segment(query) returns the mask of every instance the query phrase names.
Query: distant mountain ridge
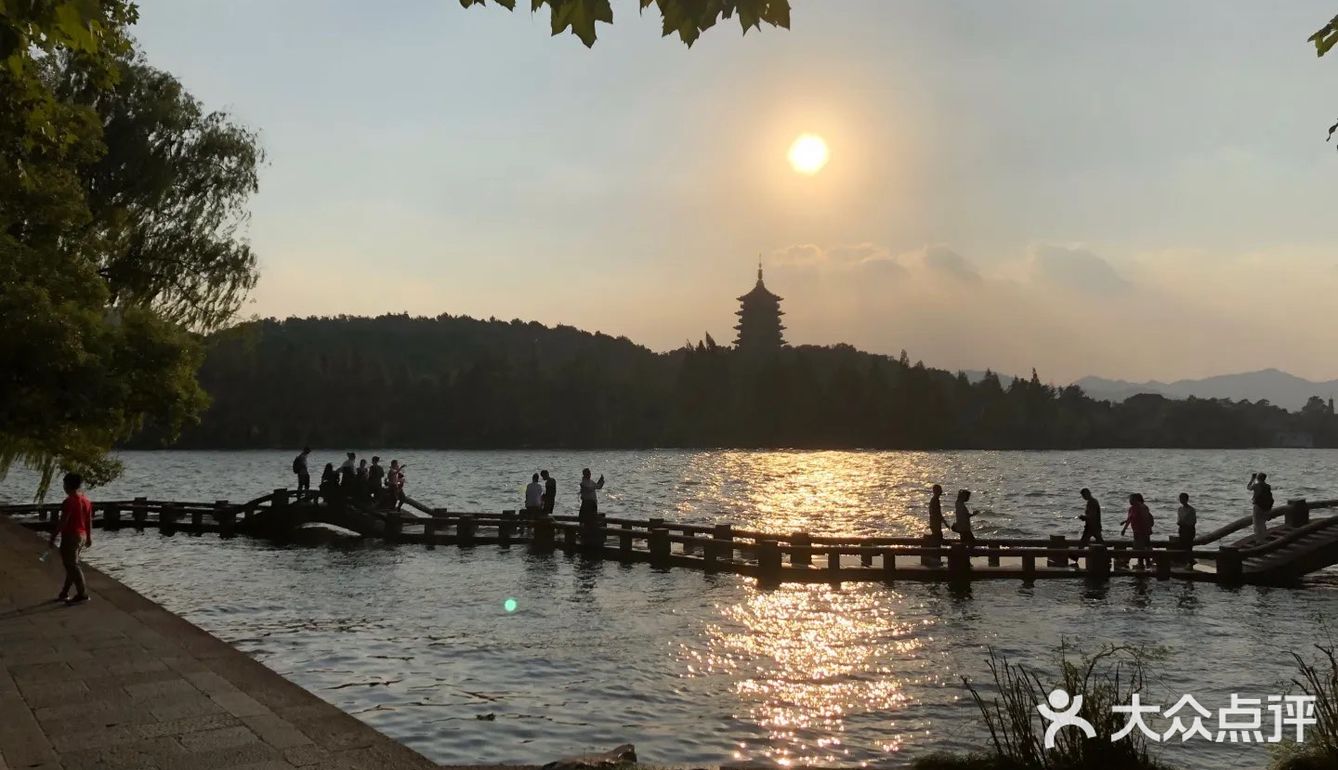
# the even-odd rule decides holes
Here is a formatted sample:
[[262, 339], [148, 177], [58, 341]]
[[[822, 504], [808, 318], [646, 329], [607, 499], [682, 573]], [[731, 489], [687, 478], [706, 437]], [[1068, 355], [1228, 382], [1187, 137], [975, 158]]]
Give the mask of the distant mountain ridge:
[[1310, 397], [1317, 396], [1325, 400], [1338, 395], [1338, 380], [1311, 381], [1274, 368], [1251, 372], [1221, 375], [1200, 379], [1185, 379], [1167, 383], [1154, 381], [1140, 383], [1089, 376], [1075, 381], [1090, 397], [1101, 400], [1122, 401], [1131, 396], [1150, 393], [1178, 399], [1191, 397], [1257, 401], [1264, 399], [1275, 405], [1294, 411], [1300, 409]]

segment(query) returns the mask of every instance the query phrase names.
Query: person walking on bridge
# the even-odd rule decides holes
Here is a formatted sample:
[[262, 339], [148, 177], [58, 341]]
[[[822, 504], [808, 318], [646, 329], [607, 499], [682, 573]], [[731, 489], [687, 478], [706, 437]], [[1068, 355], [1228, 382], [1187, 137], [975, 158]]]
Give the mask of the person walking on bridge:
[[297, 476], [297, 489], [299, 493], [310, 490], [310, 476], [308, 464], [308, 457], [312, 451], [310, 447], [304, 447], [302, 451], [294, 459], [292, 465], [292, 470]]
[[547, 516], [551, 516], [554, 512], [557, 484], [555, 479], [550, 475], [548, 470], [541, 470], [540, 475], [544, 482], [544, 491], [542, 501], [542, 513]]
[[1182, 492], [1179, 496], [1180, 505], [1177, 511], [1177, 520], [1179, 544], [1185, 552], [1185, 563], [1192, 566], [1195, 562], [1192, 556], [1192, 551], [1196, 534], [1197, 513], [1195, 508], [1190, 503], [1190, 495]]
[[955, 520], [950, 529], [959, 534], [961, 541], [969, 545], [975, 540], [971, 525], [971, 518], [977, 514], [968, 509], [967, 504], [971, 496], [970, 490], [963, 489], [958, 492], [955, 503]]
[[[81, 491], [83, 480], [79, 473], [67, 473], [62, 481], [67, 497], [62, 505], [60, 521], [49, 538], [49, 546], [55, 548], [58, 534], [60, 538], [59, 551], [67, 575], [57, 600], [72, 604], [89, 601], [84, 577], [80, 565], [80, 552], [91, 547], [92, 504]], [[72, 587], [77, 591], [73, 597], [68, 596]]]
[[[1080, 495], [1085, 502], [1084, 513], [1076, 518], [1084, 522], [1083, 530], [1079, 542], [1079, 548], [1086, 548], [1091, 540], [1099, 544], [1104, 544], [1101, 523], [1101, 508], [1099, 502], [1092, 494], [1089, 488], [1081, 488]], [[1079, 560], [1075, 555], [1072, 559], [1076, 567]]]
[[[1140, 493], [1130, 494], [1129, 500], [1130, 506], [1127, 517], [1121, 530], [1122, 537], [1129, 528], [1133, 529], [1134, 550], [1145, 551], [1151, 549], [1151, 539], [1154, 522], [1154, 518]], [[1146, 569], [1148, 559], [1146, 555], [1139, 555], [1138, 560], [1138, 569]]]
[[1253, 519], [1254, 533], [1257, 538], [1263, 538], [1267, 532], [1267, 522], [1274, 503], [1270, 485], [1266, 482], [1267, 474], [1260, 472], [1252, 474], [1251, 480], [1247, 485], [1247, 490], [1252, 492]]
[[585, 468], [582, 472], [582, 479], [579, 486], [580, 500], [579, 518], [584, 522], [597, 516], [598, 510], [597, 496], [596, 492], [603, 488], [605, 481], [602, 473], [597, 482], [592, 480], [590, 468]]
[[940, 484], [933, 484], [931, 492], [931, 499], [929, 503], [929, 523], [931, 538], [937, 542], [943, 542], [943, 529], [944, 521], [941, 500], [943, 490]]

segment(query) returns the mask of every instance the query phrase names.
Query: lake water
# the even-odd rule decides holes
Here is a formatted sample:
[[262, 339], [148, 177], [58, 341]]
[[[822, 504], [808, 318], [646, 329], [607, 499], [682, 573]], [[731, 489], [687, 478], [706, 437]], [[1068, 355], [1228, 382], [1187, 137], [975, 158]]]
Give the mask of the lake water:
[[[1061, 642], [1092, 651], [1107, 643], [1140, 645], [1155, 653], [1148, 699], [1166, 706], [1190, 692], [1211, 710], [1227, 704], [1231, 692], [1259, 698], [1292, 690], [1289, 650], [1308, 655], [1330, 636], [1329, 620], [1338, 612], [1338, 578], [1323, 572], [1301, 589], [1224, 589], [1209, 585], [1119, 579], [1098, 590], [1079, 581], [978, 582], [965, 594], [940, 585], [820, 585], [761, 590], [743, 578], [527, 554], [523, 548], [277, 547], [262, 541], [123, 532], [100, 535], [89, 561], [320, 696], [442, 763], [536, 763], [630, 741], [652, 763], [717, 763], [738, 760], [896, 766], [927, 751], [983, 748], [984, 729], [960, 677], [988, 681], [988, 648], [1051, 672]], [[599, 506], [605, 514], [734, 524], [779, 532], [919, 535], [930, 484], [972, 488], [979, 536], [1036, 536], [1079, 531], [1077, 489], [1088, 485], [1103, 502], [1107, 535], [1116, 534], [1128, 492], [1144, 493], [1163, 533], [1173, 520], [1176, 493], [1192, 493], [1203, 532], [1249, 512], [1245, 484], [1252, 470], [1268, 470], [1278, 499], [1338, 497], [1336, 451], [839, 452], [661, 451], [625, 452], [447, 452], [381, 451], [409, 464], [407, 493], [428, 505], [474, 511], [516, 508], [529, 473], [548, 467], [559, 480], [558, 512], [574, 512], [576, 478], [585, 465], [608, 478]], [[243, 501], [293, 482], [290, 452], [124, 452], [125, 475], [93, 497]], [[1165, 746], [1163, 757], [1187, 767], [1264, 768], [1268, 747], [1195, 742]], [[33, 476], [16, 470], [0, 483], [0, 501], [29, 499]], [[337, 450], [313, 454], [313, 471], [342, 457]]]

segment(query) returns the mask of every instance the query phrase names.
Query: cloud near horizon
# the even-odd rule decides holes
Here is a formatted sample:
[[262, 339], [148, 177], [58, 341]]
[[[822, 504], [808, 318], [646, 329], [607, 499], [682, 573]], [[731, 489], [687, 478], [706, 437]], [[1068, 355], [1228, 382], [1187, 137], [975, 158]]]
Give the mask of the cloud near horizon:
[[[930, 366], [1025, 373], [1035, 366], [1046, 381], [1067, 382], [1088, 375], [1154, 378], [1162, 370], [1214, 374], [1241, 367], [1222, 363], [1221, 347], [1228, 344], [1258, 365], [1286, 367], [1286, 361], [1323, 338], [1319, 307], [1301, 307], [1294, 316], [1259, 301], [1261, 268], [1255, 258], [1218, 263], [1215, 281], [1194, 283], [1180, 280], [1183, 260], [1164, 261], [1150, 254], [1116, 263], [1090, 248], [1071, 244], [1038, 243], [1013, 260], [978, 260], [942, 243], [898, 254], [875, 243], [827, 246], [802, 244], [775, 251], [768, 260], [768, 285], [784, 297], [791, 342], [825, 343], [845, 341], [865, 349], [891, 354], [903, 348]], [[1286, 297], [1287, 288], [1314, 293], [1316, 280], [1338, 290], [1338, 270], [1288, 271], [1273, 275], [1266, 291]], [[1311, 323], [1296, 316], [1314, 316]]]

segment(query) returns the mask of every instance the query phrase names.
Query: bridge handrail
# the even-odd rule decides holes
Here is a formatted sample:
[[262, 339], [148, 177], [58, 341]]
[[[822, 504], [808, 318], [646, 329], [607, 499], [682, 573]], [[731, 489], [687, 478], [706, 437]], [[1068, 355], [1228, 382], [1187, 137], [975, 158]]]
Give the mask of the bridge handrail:
[[1281, 549], [1313, 533], [1338, 525], [1338, 516], [1315, 521], [1288, 531], [1283, 537], [1256, 545], [1233, 549], [1244, 558], [1250, 558], [1265, 555]]

